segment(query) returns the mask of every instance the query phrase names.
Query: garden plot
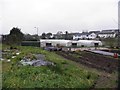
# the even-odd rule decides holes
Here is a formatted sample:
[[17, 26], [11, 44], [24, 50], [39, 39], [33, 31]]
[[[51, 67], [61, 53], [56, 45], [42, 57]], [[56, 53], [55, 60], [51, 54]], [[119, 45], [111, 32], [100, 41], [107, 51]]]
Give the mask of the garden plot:
[[79, 52], [65, 52], [61, 51], [63, 52], [55, 52], [58, 54], [64, 57], [65, 58], [70, 59], [68, 60], [73, 60], [74, 61], [85, 65], [89, 67], [95, 68], [106, 71], [107, 72], [111, 73], [116, 70], [118, 69], [118, 60], [113, 58], [108, 57], [101, 55], [96, 54], [89, 52], [85, 51]]

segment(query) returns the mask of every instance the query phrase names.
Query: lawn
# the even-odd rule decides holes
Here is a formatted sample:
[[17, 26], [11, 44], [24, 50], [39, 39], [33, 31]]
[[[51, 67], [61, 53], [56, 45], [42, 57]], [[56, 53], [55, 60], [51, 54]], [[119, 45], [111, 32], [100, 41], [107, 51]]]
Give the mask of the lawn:
[[[58, 55], [53, 52], [46, 51], [41, 49], [42, 48], [34, 47], [17, 46], [17, 50], [21, 53], [14, 58], [11, 58], [15, 51], [13, 50], [8, 51], [6, 56], [2, 57], [6, 59], [6, 60], [2, 61], [2, 71], [3, 69], [2, 76], [3, 76], [2, 81], [3, 88], [88, 88], [92, 87], [92, 86], [96, 80], [97, 80], [98, 76], [95, 72], [90, 71], [86, 69], [80, 68], [75, 62], [67, 60], [62, 57]], [[45, 55], [46, 60], [53, 62], [56, 65], [52, 66], [25, 66], [19, 65], [19, 61], [25, 56], [30, 53], [35, 54], [41, 54]], [[3, 49], [9, 48], [9, 46], [4, 46], [3, 44]], [[7, 58], [8, 59], [12, 60], [9, 62], [7, 62]]]

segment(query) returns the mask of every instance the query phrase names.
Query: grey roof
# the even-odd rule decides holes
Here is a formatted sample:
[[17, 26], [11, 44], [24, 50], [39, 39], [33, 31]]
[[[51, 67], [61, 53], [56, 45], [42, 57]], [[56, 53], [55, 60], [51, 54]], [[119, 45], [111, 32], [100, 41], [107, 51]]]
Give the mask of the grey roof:
[[116, 32], [101, 32], [98, 34], [114, 34]]
[[113, 29], [109, 30], [103, 30], [100, 32], [117, 32], [119, 30], [117, 29]]
[[113, 32], [113, 30], [103, 30], [100, 32]]
[[76, 33], [75, 36], [87, 35], [91, 34], [88, 32], [83, 32], [81, 33]]
[[91, 31], [88, 33], [93, 33], [97, 34], [101, 32], [99, 31]]
[[114, 29], [110, 30], [103, 30], [98, 34], [113, 34], [118, 32], [118, 29]]

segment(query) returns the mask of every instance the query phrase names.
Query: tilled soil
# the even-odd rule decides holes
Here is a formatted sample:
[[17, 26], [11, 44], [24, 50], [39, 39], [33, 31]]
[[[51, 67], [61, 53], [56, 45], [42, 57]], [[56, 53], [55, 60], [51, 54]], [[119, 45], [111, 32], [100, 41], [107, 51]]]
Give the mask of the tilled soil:
[[89, 67], [95, 68], [101, 70], [103, 70], [109, 73], [111, 73], [116, 70], [118, 69], [118, 62], [119, 60], [114, 58], [98, 54], [97, 54], [90, 52], [86, 51], [78, 52], [72, 52], [58, 51], [60, 52], [55, 52], [58, 54], [62, 56], [67, 59], [80, 63], [85, 65]]

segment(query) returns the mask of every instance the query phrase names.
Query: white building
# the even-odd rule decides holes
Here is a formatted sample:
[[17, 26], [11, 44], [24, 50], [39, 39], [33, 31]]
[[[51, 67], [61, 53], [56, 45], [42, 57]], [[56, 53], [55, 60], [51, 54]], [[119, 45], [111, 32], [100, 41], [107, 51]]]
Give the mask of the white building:
[[114, 29], [112, 30], [102, 30], [101, 32], [99, 31], [93, 31], [87, 32], [79, 33], [75, 35], [73, 35], [73, 40], [86, 39], [96, 39], [98, 35], [100, 38], [107, 38], [112, 37], [110, 38], [115, 38], [118, 33], [118, 29]]
[[97, 35], [101, 38], [108, 38], [109, 37], [113, 38], [117, 35], [116, 34], [115, 32], [108, 32], [102, 31], [104, 32], [101, 32]]
[[73, 36], [73, 40], [86, 39], [94, 39], [98, 36], [97, 35], [96, 33], [92, 33], [84, 32], [86, 33], [81, 33], [74, 35]]
[[94, 33], [90, 33], [88, 36], [89, 39], [95, 39], [97, 36], [98, 35]]
[[98, 45], [98, 46], [102, 46], [102, 42], [101, 41], [91, 40], [80, 40], [76, 41], [72, 40], [61, 40], [57, 39], [59, 40], [53, 39], [41, 39], [40, 41], [41, 47], [54, 46], [59, 46], [57, 45], [61, 46], [70, 47], [72, 46], [79, 47], [83, 46], [81, 47], [87, 46], [88, 47]]

